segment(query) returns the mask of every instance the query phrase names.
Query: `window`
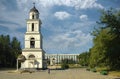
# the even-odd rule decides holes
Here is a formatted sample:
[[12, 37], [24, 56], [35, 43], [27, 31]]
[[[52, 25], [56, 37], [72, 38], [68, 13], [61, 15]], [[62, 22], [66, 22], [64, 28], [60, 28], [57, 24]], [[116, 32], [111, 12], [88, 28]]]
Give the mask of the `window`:
[[32, 15], [32, 19], [34, 19], [34, 15]]
[[32, 23], [32, 31], [34, 31], [34, 23]]
[[35, 56], [33, 55], [29, 55], [29, 57], [27, 58], [31, 59], [35, 59]]
[[35, 48], [35, 40], [36, 39], [32, 38], [30, 40], [30, 48]]

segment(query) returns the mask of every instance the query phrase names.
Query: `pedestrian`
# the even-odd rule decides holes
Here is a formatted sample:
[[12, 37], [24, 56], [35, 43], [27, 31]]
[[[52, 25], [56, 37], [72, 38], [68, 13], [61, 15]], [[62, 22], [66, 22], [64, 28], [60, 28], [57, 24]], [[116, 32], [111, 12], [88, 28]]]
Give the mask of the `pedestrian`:
[[48, 74], [50, 74], [50, 69], [48, 67]]

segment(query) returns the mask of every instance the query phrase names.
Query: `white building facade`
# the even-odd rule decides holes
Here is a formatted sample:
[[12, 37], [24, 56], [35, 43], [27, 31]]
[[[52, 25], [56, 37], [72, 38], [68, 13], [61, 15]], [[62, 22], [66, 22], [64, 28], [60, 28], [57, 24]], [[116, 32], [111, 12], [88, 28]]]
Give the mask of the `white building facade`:
[[61, 63], [62, 60], [67, 59], [75, 61], [77, 64], [78, 61], [77, 56], [79, 56], [79, 54], [45, 54], [45, 59], [50, 60], [50, 66], [51, 64], [52, 66], [54, 61], [54, 64], [59, 63]]
[[45, 53], [43, 49], [42, 48], [42, 36], [41, 32], [40, 28], [41, 30], [41, 25], [42, 23], [40, 19], [39, 18], [39, 12], [36, 8], [35, 6], [30, 10], [29, 15], [29, 19], [27, 19], [27, 30], [25, 34], [25, 47], [22, 51], [22, 55], [25, 56], [26, 60], [25, 61], [21, 63], [21, 68], [35, 68], [42, 69], [47, 67], [45, 61]]

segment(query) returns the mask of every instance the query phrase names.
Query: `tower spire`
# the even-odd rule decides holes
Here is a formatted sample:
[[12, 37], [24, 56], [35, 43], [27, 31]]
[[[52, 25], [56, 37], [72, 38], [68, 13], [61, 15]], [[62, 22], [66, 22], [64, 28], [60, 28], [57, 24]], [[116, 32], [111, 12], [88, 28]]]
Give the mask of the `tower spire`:
[[33, 2], [33, 6], [35, 7], [35, 2]]

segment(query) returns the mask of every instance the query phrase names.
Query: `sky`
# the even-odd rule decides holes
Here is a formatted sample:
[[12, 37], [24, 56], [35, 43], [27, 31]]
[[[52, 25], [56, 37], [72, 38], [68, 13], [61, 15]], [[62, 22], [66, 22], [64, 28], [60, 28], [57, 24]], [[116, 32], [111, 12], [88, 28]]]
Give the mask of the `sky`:
[[95, 21], [99, 21], [101, 14], [101, 10], [104, 9], [106, 10], [112, 8], [120, 10], [120, 0], [0, 0], [0, 35], [2, 34], [6, 35], [10, 35], [11, 39], [13, 37], [17, 37], [17, 38], [21, 43], [21, 47], [24, 48], [24, 35], [26, 31], [26, 19], [28, 19], [30, 10], [33, 6], [34, 1], [35, 3], [35, 5], [39, 12], [40, 13], [39, 18], [41, 19], [42, 23], [41, 28], [41, 32], [43, 36], [43, 49], [44, 49], [46, 53], [52, 53], [61, 54], [59, 53], [66, 54], [77, 54], [88, 51], [93, 45], [93, 40], [92, 42], [93, 37], [91, 34], [95, 27], [96, 29], [98, 26]]

